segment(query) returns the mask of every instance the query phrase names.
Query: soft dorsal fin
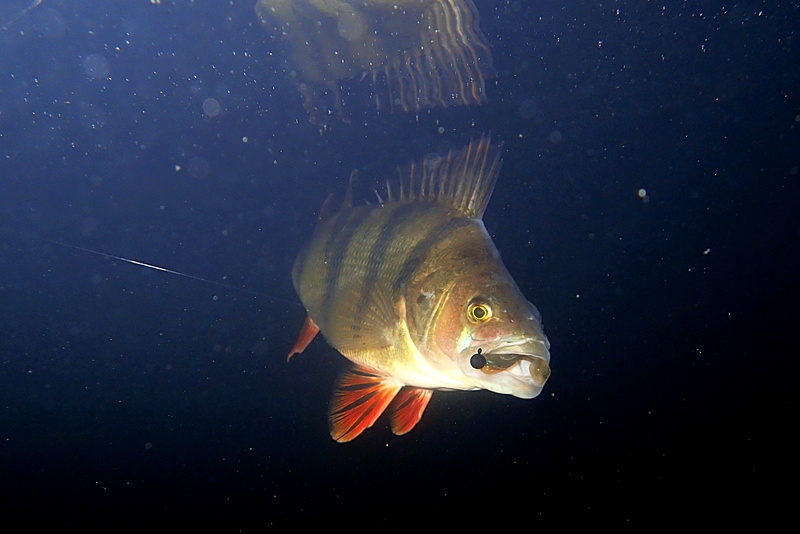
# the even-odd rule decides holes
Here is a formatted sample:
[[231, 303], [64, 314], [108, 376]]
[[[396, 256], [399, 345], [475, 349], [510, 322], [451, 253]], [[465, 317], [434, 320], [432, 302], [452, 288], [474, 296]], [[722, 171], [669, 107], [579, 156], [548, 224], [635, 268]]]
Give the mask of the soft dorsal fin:
[[[334, 194], [329, 194], [324, 201], [319, 214], [317, 224], [318, 229], [334, 215], [338, 212], [334, 205]], [[358, 170], [353, 170], [350, 176], [344, 200], [340, 208], [339, 209], [349, 208], [353, 206], [353, 189], [358, 177]]]
[[372, 425], [387, 408], [402, 386], [391, 378], [373, 371], [365, 367], [356, 365], [341, 375], [337, 383], [329, 410], [329, 422], [331, 435], [337, 442], [344, 442], [351, 441]]
[[350, 174], [350, 179], [347, 183], [347, 190], [345, 194], [344, 200], [338, 211], [333, 204], [334, 197], [333, 193], [328, 195], [319, 210], [319, 217], [317, 217], [317, 229], [321, 228], [324, 224], [340, 210], [353, 207], [353, 187], [358, 179], [358, 170], [354, 170]]
[[327, 196], [320, 209], [317, 222], [317, 228], [320, 228], [336, 211], [333, 205], [334, 196], [332, 193]]
[[489, 136], [483, 136], [478, 139], [473, 139], [468, 146], [462, 149], [452, 150], [443, 158], [426, 158], [420, 162], [413, 163], [409, 168], [399, 171], [399, 191], [392, 191], [391, 183], [387, 182], [387, 194], [389, 202], [431, 202], [443, 204], [453, 208], [470, 218], [481, 219], [495, 185], [501, 164], [500, 159], [502, 144], [492, 144]]

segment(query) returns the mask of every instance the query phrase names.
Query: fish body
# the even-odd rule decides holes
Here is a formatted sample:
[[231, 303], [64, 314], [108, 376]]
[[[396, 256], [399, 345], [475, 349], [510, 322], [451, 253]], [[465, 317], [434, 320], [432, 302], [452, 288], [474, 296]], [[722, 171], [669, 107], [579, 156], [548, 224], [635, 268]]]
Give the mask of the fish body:
[[387, 199], [378, 204], [352, 205], [352, 180], [343, 206], [334, 213], [331, 197], [325, 203], [312, 239], [298, 256], [293, 269], [293, 283], [309, 315], [291, 355], [302, 351], [320, 330], [330, 344], [355, 365], [339, 378], [329, 413], [331, 435], [338, 441], [350, 441], [367, 428], [388, 408], [392, 414], [392, 431], [404, 435], [418, 422], [434, 390], [487, 390], [529, 399], [538, 395], [549, 375], [549, 342], [542, 330], [539, 312], [522, 294], [504, 264], [481, 219], [495, 183], [500, 165], [500, 148], [483, 137], [437, 161], [428, 159], [401, 173], [399, 191], [387, 184]]

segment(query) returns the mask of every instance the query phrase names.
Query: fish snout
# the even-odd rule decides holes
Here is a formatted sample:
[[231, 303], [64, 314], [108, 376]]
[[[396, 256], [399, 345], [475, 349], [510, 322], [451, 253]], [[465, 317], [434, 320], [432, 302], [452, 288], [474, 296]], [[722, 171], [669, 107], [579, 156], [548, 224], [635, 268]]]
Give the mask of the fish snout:
[[510, 352], [500, 351], [487, 355], [487, 367], [491, 367], [493, 371], [505, 370], [518, 380], [527, 384], [526, 389], [534, 388], [525, 392], [523, 396], [538, 395], [551, 375], [551, 369], [549, 365], [549, 345], [546, 340], [530, 339], [525, 342], [512, 347], [504, 348]]

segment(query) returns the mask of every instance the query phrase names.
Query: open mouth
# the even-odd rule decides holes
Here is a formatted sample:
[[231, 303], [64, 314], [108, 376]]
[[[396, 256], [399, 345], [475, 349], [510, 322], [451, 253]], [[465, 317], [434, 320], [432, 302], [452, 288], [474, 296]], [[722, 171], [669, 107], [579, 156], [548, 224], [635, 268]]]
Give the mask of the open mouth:
[[525, 382], [532, 380], [534, 384], [539, 387], [543, 387], [551, 373], [549, 365], [544, 359], [537, 357], [525, 355], [514, 355], [516, 359], [515, 363], [503, 369], [498, 369], [498, 371], [505, 370], [511, 375]]
[[478, 348], [476, 353], [470, 359], [470, 365], [488, 375], [493, 375], [505, 372], [509, 376], [522, 383], [542, 388], [552, 373], [547, 360], [549, 355], [546, 342], [528, 339], [518, 343], [509, 343], [485, 352]]

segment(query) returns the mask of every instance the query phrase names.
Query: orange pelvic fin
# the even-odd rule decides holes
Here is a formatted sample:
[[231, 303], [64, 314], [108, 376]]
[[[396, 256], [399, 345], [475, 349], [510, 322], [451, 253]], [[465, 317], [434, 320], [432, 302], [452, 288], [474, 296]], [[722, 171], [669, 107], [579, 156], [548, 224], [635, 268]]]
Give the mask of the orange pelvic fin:
[[302, 353], [319, 331], [319, 329], [309, 315], [306, 319], [302, 327], [298, 337], [295, 343], [287, 357], [287, 362], [296, 354]]
[[391, 405], [393, 411], [391, 425], [393, 433], [397, 435], [403, 435], [410, 431], [419, 422], [434, 390], [409, 387], [404, 387], [394, 399]]
[[338, 442], [346, 442], [355, 438], [374, 423], [389, 405], [402, 386], [389, 377], [377, 373], [367, 368], [356, 365], [340, 376], [331, 402], [329, 413], [329, 420], [331, 436]]

